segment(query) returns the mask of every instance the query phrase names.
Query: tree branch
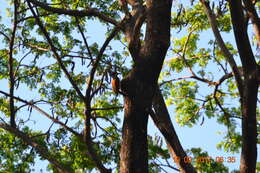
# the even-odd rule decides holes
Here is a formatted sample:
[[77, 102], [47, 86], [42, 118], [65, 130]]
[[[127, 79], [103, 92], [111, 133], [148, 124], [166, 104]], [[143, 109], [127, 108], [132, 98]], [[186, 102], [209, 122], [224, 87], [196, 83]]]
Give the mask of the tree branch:
[[100, 108], [91, 108], [92, 111], [100, 111], [104, 110], [104, 111], [118, 109], [122, 109], [125, 107], [121, 106], [117, 106], [115, 107]]
[[55, 118], [54, 118], [46, 112], [37, 106], [36, 107], [35, 102], [26, 101], [26, 100], [19, 98], [21, 97], [13, 96], [3, 91], [0, 91], [0, 93], [6, 96], [11, 98], [11, 97], [16, 100], [26, 104], [26, 105], [30, 106], [43, 115], [54, 122], [60, 125], [64, 128], [69, 131], [76, 136], [81, 137], [82, 139], [82, 137], [79, 133], [75, 131], [71, 128], [67, 126], [63, 123], [57, 119]]
[[47, 40], [55, 57], [57, 60], [61, 68], [69, 80], [73, 87], [76, 91], [77, 93], [84, 102], [86, 107], [85, 110], [85, 118], [84, 137], [84, 141], [86, 144], [88, 151], [89, 152], [87, 152], [90, 157], [95, 163], [98, 169], [103, 173], [111, 172], [112, 171], [104, 167], [93, 147], [92, 144], [90, 136], [90, 126], [91, 110], [90, 112], [91, 107], [90, 105], [91, 101], [90, 92], [91, 94], [92, 85], [94, 78], [95, 73], [102, 56], [106, 48], [109, 43], [114, 37], [119, 30], [121, 26], [120, 25], [115, 27], [115, 28], [110, 35], [106, 40], [101, 48], [101, 49], [91, 70], [90, 74], [90, 78], [86, 92], [86, 96], [83, 95], [78, 87], [71, 77], [63, 63], [60, 56], [58, 54], [54, 45], [53, 44], [51, 39], [48, 33], [39, 18], [36, 14], [31, 5], [29, 1], [31, 0], [28, 0], [28, 4], [39, 26]]
[[[189, 79], [195, 79], [208, 84], [209, 85], [218, 86], [216, 85], [221, 85], [221, 82], [222, 84], [225, 80], [230, 78], [234, 76], [234, 74], [235, 73], [231, 72], [229, 73], [228, 73], [224, 75], [217, 81], [211, 81], [207, 79], [201, 78], [195, 75], [194, 77], [194, 75], [190, 76], [186, 76], [182, 77], [169, 80], [165, 81], [164, 81], [158, 86], [161, 86], [165, 84], [166, 83], [180, 80]], [[238, 68], [239, 72], [239, 75], [243, 76], [243, 72], [242, 68]]]
[[116, 35], [119, 31], [121, 27], [121, 25], [118, 25], [120, 26], [114, 28], [103, 44], [97, 56], [90, 73], [90, 78], [87, 86], [86, 93], [86, 99], [89, 101], [91, 101], [92, 97], [91, 99], [91, 93], [92, 85], [97, 68], [100, 62], [106, 48], [109, 44], [110, 42]]
[[[168, 48], [170, 43], [170, 27], [167, 26], [170, 26], [170, 14], [172, 14], [168, 11], [172, 9], [171, 8], [172, 0], [159, 1], [159, 2], [155, 0], [148, 0], [146, 1], [147, 11], [147, 24], [145, 38], [145, 42], [146, 46], [149, 50], [150, 51], [158, 51], [157, 49], [161, 48], [161, 46], [166, 48], [166, 52]], [[154, 39], [158, 42], [151, 42], [151, 40], [155, 40]], [[159, 47], [151, 47], [153, 44], [153, 46], [157, 46]], [[165, 24], [165, 27], [161, 27], [164, 26]]]
[[91, 102], [92, 98], [94, 95], [95, 94], [91, 93], [93, 83], [96, 71], [101, 60], [105, 50], [110, 42], [116, 35], [119, 32], [121, 25], [119, 25], [115, 27], [110, 34], [103, 44], [97, 56], [92, 68], [90, 72], [90, 77], [87, 85], [86, 94], [85, 99], [86, 97], [85, 104], [85, 110], [84, 115], [85, 113], [84, 132], [84, 141], [89, 149], [88, 152], [90, 156], [97, 166], [99, 170], [103, 173], [109, 173], [112, 171], [109, 169], [105, 168], [94, 149], [93, 146], [91, 138], [91, 130], [90, 126], [91, 112], [92, 111], [91, 106]]
[[189, 70], [192, 75], [192, 76], [189, 77], [192, 78], [193, 78], [198, 80], [202, 82], [208, 83], [210, 85], [217, 85], [214, 82], [204, 78], [202, 78], [196, 75], [196, 74], [192, 69], [192, 68], [189, 64], [185, 56], [187, 48], [187, 44], [188, 45], [192, 32], [196, 29], [194, 27], [189, 33], [185, 42], [184, 45], [182, 52], [182, 53], [181, 57], [184, 63]]
[[154, 111], [150, 110], [150, 114], [155, 124], [162, 134], [166, 140], [167, 146], [173, 159], [177, 157], [178, 158], [180, 158], [176, 163], [180, 169], [181, 172], [186, 173], [196, 173], [195, 169], [193, 167], [190, 163], [185, 163], [183, 159], [187, 156], [180, 142], [173, 125], [172, 125], [169, 113], [165, 104], [163, 97], [159, 88], [157, 88], [156, 91], [155, 95], [153, 99], [153, 107]]
[[241, 0], [228, 0], [231, 14], [231, 19], [233, 27], [235, 38], [238, 50], [242, 64], [245, 75], [249, 74], [256, 70], [256, 62], [251, 48], [250, 43], [247, 32], [247, 27], [244, 16], [244, 13]]
[[[136, 30], [131, 32], [131, 29], [127, 27], [130, 30], [127, 36], [127, 30], [125, 35], [130, 38], [128, 38], [129, 48], [130, 52], [135, 64], [135, 67], [132, 73], [136, 73], [139, 79], [146, 82], [150, 83], [155, 86], [157, 82], [166, 54], [170, 44], [170, 30], [171, 12], [172, 0], [157, 1], [153, 0], [146, 0], [146, 8], [145, 12], [139, 11], [142, 12], [138, 14], [140, 20], [139, 24], [137, 21], [133, 21], [132, 26], [136, 26]], [[142, 25], [142, 15], [146, 14], [145, 15], [146, 28], [144, 41], [142, 45], [140, 45], [140, 37], [139, 32]], [[122, 90], [125, 90], [124, 84], [126, 80], [124, 80], [122, 84]]]
[[56, 59], [59, 65], [65, 74], [66, 76], [69, 80], [71, 84], [76, 91], [79, 96], [82, 100], [83, 101], [85, 101], [85, 97], [84, 96], [80, 90], [77, 85], [72, 78], [64, 65], [61, 58], [58, 53], [57, 54], [56, 48], [53, 43], [49, 35], [49, 34], [46, 29], [43, 25], [40, 19], [34, 10], [29, 1], [31, 0], [27, 0], [28, 4], [29, 7], [32, 13], [35, 18], [36, 22], [40, 28], [48, 42], [50, 46], [52, 53], [53, 51], [54, 56]]
[[257, 122], [256, 118], [257, 112], [256, 113], [257, 106], [258, 84], [257, 79], [259, 75], [259, 70], [252, 50], [247, 32], [247, 23], [245, 20], [244, 12], [241, 0], [228, 0], [231, 14], [231, 19], [233, 27], [237, 47], [240, 57], [242, 64], [244, 76], [244, 81], [243, 94], [241, 98], [242, 116], [243, 116], [242, 121], [242, 147], [240, 163], [240, 172], [243, 173], [251, 172], [255, 172], [256, 168], [257, 154]]
[[82, 37], [85, 45], [87, 49], [89, 56], [91, 60], [92, 61], [93, 61], [93, 57], [91, 51], [87, 42], [87, 38], [86, 38], [82, 28], [81, 29], [80, 23], [77, 17], [76, 16], [76, 20], [78, 29], [79, 30]]
[[2, 31], [0, 31], [0, 34], [4, 36], [6, 39], [6, 40], [10, 42], [10, 39], [7, 34], [6, 34]]
[[84, 137], [83, 141], [87, 147], [87, 153], [92, 160], [93, 160], [96, 165], [98, 170], [102, 173], [111, 173], [111, 169], [107, 169], [103, 164], [101, 160], [98, 155], [98, 154], [93, 146], [93, 142], [91, 138], [91, 126], [90, 128], [91, 113], [90, 109], [86, 109], [84, 113], [85, 114], [84, 131]]
[[54, 13], [68, 15], [78, 17], [92, 16], [97, 17], [102, 20], [106, 22], [110, 23], [116, 26], [119, 24], [117, 21], [107, 16], [102, 13], [101, 13], [96, 9], [88, 7], [84, 10], [73, 10], [58, 8], [52, 7], [45, 3], [37, 1], [38, 0], [27, 0], [27, 2], [30, 2], [37, 6], [38, 6], [46, 10]]
[[161, 70], [163, 62], [170, 44], [170, 34], [171, 12], [172, 0], [165, 0], [161, 1], [155, 0], [147, 0], [146, 2], [147, 12], [146, 19], [146, 23], [145, 42], [141, 52], [145, 59], [144, 63], [148, 63], [149, 61], [149, 66], [154, 68], [152, 68], [151, 76], [154, 76], [156, 80], [157, 79]]
[[126, 18], [128, 22], [125, 25], [123, 30], [125, 34], [126, 38], [126, 40], [128, 43], [128, 48], [134, 60], [138, 56], [140, 49], [141, 45], [140, 38], [140, 31], [143, 24], [145, 20], [146, 16], [146, 10], [142, 3], [140, 2], [134, 1], [129, 3], [134, 4], [136, 4], [132, 6], [133, 9], [131, 13], [131, 18], [130, 16], [128, 20], [128, 16], [124, 17]]
[[[17, 100], [30, 106], [51, 120], [55, 123], [59, 124], [60, 125], [67, 130], [79, 138], [82, 142], [86, 142], [87, 151], [87, 155], [91, 158], [92, 158], [95, 163], [96, 163], [98, 168], [101, 172], [102, 173], [109, 173], [112, 171], [108, 169], [107, 169], [103, 166], [96, 153], [92, 145], [92, 143], [89, 139], [87, 142], [83, 139], [83, 136], [71, 128], [69, 127], [64, 123], [55, 118], [54, 118], [50, 115], [40, 108], [33, 104], [33, 102], [29, 102], [18, 97], [14, 96], [12, 97]], [[10, 94], [7, 93], [3, 91], [0, 91], [0, 93], [1, 93], [9, 97], [11, 97]]]
[[222, 52], [229, 64], [234, 74], [239, 92], [241, 97], [243, 94], [243, 82], [241, 77], [236, 63], [233, 57], [233, 56], [227, 48], [223, 39], [217, 26], [216, 16], [210, 7], [208, 2], [204, 0], [200, 0], [200, 1], [202, 4], [206, 13], [210, 24], [214, 35], [220, 48]]
[[19, 5], [17, 0], [15, 0], [14, 3], [14, 20], [12, 33], [11, 37], [9, 41], [9, 56], [8, 61], [9, 79], [9, 92], [11, 96], [9, 99], [9, 103], [10, 117], [10, 123], [13, 128], [17, 127], [16, 126], [15, 119], [15, 111], [13, 95], [14, 95], [14, 89], [15, 81], [14, 72], [13, 65], [14, 67], [13, 61], [14, 41], [15, 39], [17, 26], [18, 10]]
[[51, 163], [59, 172], [64, 173], [72, 173], [72, 171], [70, 168], [69, 170], [67, 166], [62, 165], [62, 163], [58, 162], [52, 154], [48, 152], [48, 149], [42, 146], [37, 142], [34, 140], [27, 134], [21, 131], [16, 128], [14, 128], [10, 126], [9, 125], [4, 123], [0, 123], [0, 128], [4, 129], [18, 137], [27, 144], [34, 148], [40, 155]]

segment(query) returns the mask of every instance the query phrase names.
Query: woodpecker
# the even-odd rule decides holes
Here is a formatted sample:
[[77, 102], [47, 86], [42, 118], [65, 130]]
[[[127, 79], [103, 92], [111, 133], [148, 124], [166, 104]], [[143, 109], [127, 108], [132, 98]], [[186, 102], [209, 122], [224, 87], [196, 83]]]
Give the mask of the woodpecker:
[[120, 88], [120, 79], [118, 78], [116, 73], [112, 73], [111, 77], [112, 75], [112, 82], [111, 80], [112, 88], [113, 92], [117, 95], [118, 95]]

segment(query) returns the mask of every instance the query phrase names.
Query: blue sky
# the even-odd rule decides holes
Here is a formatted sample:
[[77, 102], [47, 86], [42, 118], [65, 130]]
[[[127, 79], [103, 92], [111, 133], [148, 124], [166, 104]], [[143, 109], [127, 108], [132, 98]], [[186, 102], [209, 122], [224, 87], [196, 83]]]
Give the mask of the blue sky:
[[[222, 151], [216, 149], [216, 144], [222, 140], [223, 134], [220, 133], [226, 133], [226, 127], [218, 124], [214, 118], [210, 119], [206, 118], [203, 125], [196, 125], [192, 128], [186, 127], [182, 127], [177, 124], [174, 117], [174, 108], [172, 105], [168, 108], [176, 131], [179, 137], [184, 149], [189, 149], [193, 147], [199, 147], [208, 152], [213, 158], [218, 157], [236, 157], [236, 163], [225, 163], [231, 170], [239, 168], [240, 154], [236, 154], [226, 153]], [[90, 43], [97, 42], [102, 43], [105, 39], [104, 33], [106, 29], [103, 25], [95, 21], [91, 21], [88, 25], [88, 34]], [[36, 125], [32, 120], [31, 125], [43, 130], [47, 130], [46, 129], [50, 123], [50, 121], [40, 117], [35, 111], [32, 116], [36, 123]], [[38, 97], [36, 93], [35, 96], [33, 91], [29, 91], [25, 88], [21, 88], [15, 93], [18, 95], [27, 98], [34, 98]], [[34, 172], [37, 173], [42, 169], [44, 173], [46, 170], [47, 161], [42, 161], [38, 160], [34, 166], [35, 170]], [[155, 134], [160, 135], [160, 133], [154, 125], [150, 118], [149, 120], [148, 129], [148, 133], [151, 135]], [[8, 85], [6, 81], [0, 80], [1, 90], [7, 91]], [[113, 49], [122, 49], [122, 44], [117, 41], [111, 44]], [[5, 2], [1, 2], [2, 7], [0, 10], [0, 15], [4, 17], [6, 13], [2, 10], [8, 5]], [[229, 41], [234, 43], [234, 39], [232, 35], [228, 34], [229, 35], [224, 35], [224, 38]], [[212, 37], [212, 32], [206, 32], [203, 37], [207, 38]], [[2, 23], [6, 24], [10, 24], [9, 19], [3, 18]], [[200, 46], [207, 46], [207, 42], [203, 39]], [[203, 87], [205, 92], [209, 92], [209, 88], [205, 86]], [[170, 55], [166, 58], [171, 58]], [[260, 155], [259, 151], [257, 155]], [[173, 35], [177, 33], [173, 33]], [[260, 159], [257, 160], [260, 161]]]

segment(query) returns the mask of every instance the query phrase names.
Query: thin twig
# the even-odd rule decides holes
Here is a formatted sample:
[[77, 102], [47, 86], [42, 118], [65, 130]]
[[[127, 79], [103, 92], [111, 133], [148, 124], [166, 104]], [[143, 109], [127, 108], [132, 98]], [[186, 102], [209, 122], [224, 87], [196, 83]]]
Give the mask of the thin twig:
[[243, 89], [242, 91], [243, 85], [243, 81], [239, 73], [239, 71], [236, 63], [233, 56], [230, 52], [226, 46], [224, 41], [217, 26], [216, 16], [212, 10], [209, 5], [209, 2], [204, 0], [200, 0], [204, 8], [208, 18], [210, 24], [214, 35], [221, 50], [221, 51], [225, 57], [229, 64], [234, 74], [237, 84], [238, 89], [241, 97], [243, 96]]
[[67, 126], [63, 123], [57, 119], [52, 117], [52, 116], [37, 106], [35, 105], [33, 101], [32, 102], [28, 101], [25, 100], [20, 98], [21, 97], [12, 96], [9, 94], [3, 91], [0, 91], [0, 93], [8, 97], [11, 97], [16, 100], [26, 104], [26, 105], [30, 106], [43, 115], [54, 122], [60, 125], [64, 128], [66, 129], [75, 135], [79, 137], [82, 136], [77, 132], [75, 131], [71, 128]]
[[85, 97], [84, 96], [75, 82], [68, 71], [63, 63], [61, 58], [58, 54], [56, 48], [53, 43], [51, 39], [49, 34], [38, 16], [31, 5], [29, 1], [31, 1], [32, 0], [27, 0], [28, 4], [33, 15], [34, 16], [37, 23], [44, 35], [47, 40], [48, 44], [49, 43], [51, 50], [53, 53], [59, 65], [65, 74], [66, 76], [69, 80], [71, 84], [76, 91], [80, 98], [84, 101], [85, 101]]
[[91, 51], [87, 42], [87, 40], [84, 33], [82, 27], [81, 29], [80, 23], [77, 17], [76, 16], [76, 20], [77, 26], [80, 32], [83, 39], [84, 43], [86, 47], [91, 61], [93, 61], [93, 57]]

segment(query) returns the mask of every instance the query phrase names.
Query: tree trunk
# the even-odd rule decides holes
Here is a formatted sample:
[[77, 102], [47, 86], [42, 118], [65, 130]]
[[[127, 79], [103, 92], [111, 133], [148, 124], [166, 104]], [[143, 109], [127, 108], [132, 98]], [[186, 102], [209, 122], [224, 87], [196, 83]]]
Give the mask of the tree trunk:
[[130, 90], [132, 89], [136, 91], [135, 96], [131, 95], [131, 92], [127, 92], [128, 96], [125, 97], [124, 102], [124, 107], [125, 113], [124, 111], [123, 134], [123, 140], [121, 145], [120, 160], [120, 173], [148, 173], [148, 160], [147, 137], [147, 129], [148, 117], [149, 115], [147, 109], [151, 105], [152, 95], [152, 90], [147, 91], [149, 86], [142, 82], [137, 79], [135, 79], [134, 74], [131, 74], [130, 77], [123, 80], [121, 84], [127, 86], [127, 90], [125, 87], [124, 91]]
[[182, 146], [176, 133], [173, 125], [171, 121], [169, 113], [166, 106], [162, 95], [159, 88], [157, 88], [156, 93], [153, 100], [153, 108], [155, 112], [151, 112], [151, 116], [155, 124], [162, 134], [166, 140], [167, 146], [172, 158], [177, 165], [180, 170], [181, 173], [196, 173], [196, 171], [193, 166], [189, 162], [185, 162], [187, 157], [186, 153], [182, 147]]
[[240, 164], [240, 173], [251, 173], [255, 172], [256, 168], [257, 150], [257, 139], [256, 116], [256, 111], [258, 88], [258, 76], [260, 75], [258, 66], [251, 48], [249, 39], [247, 33], [247, 25], [241, 0], [229, 0], [229, 5], [230, 9], [233, 28], [236, 42], [238, 50], [242, 64], [244, 78], [243, 89], [243, 94], [241, 99], [242, 115], [242, 150]]
[[[125, 30], [129, 46], [130, 52], [134, 61], [134, 65], [131, 71], [121, 82], [121, 91], [125, 94], [124, 101], [124, 109], [123, 136], [120, 154], [120, 173], [148, 173], [148, 157], [147, 134], [147, 125], [150, 109], [152, 105], [152, 100], [157, 86], [157, 82], [170, 42], [170, 32], [171, 10], [172, 0], [165, 0], [161, 1], [155, 0], [146, 0], [146, 30], [144, 42], [141, 46], [139, 37], [137, 37], [139, 33], [138, 26], [141, 26], [138, 20], [131, 22]], [[137, 15], [131, 19], [138, 19]], [[134, 14], [138, 15], [138, 13]], [[135, 32], [137, 33], [130, 33]]]
[[245, 79], [244, 90], [244, 96], [242, 100], [242, 117], [243, 115], [242, 122], [242, 150], [240, 164], [240, 172], [243, 173], [251, 173], [255, 172], [256, 168], [257, 152], [257, 136], [256, 115], [257, 97], [258, 91], [258, 87], [257, 78], [256, 74], [253, 74], [251, 79]]

